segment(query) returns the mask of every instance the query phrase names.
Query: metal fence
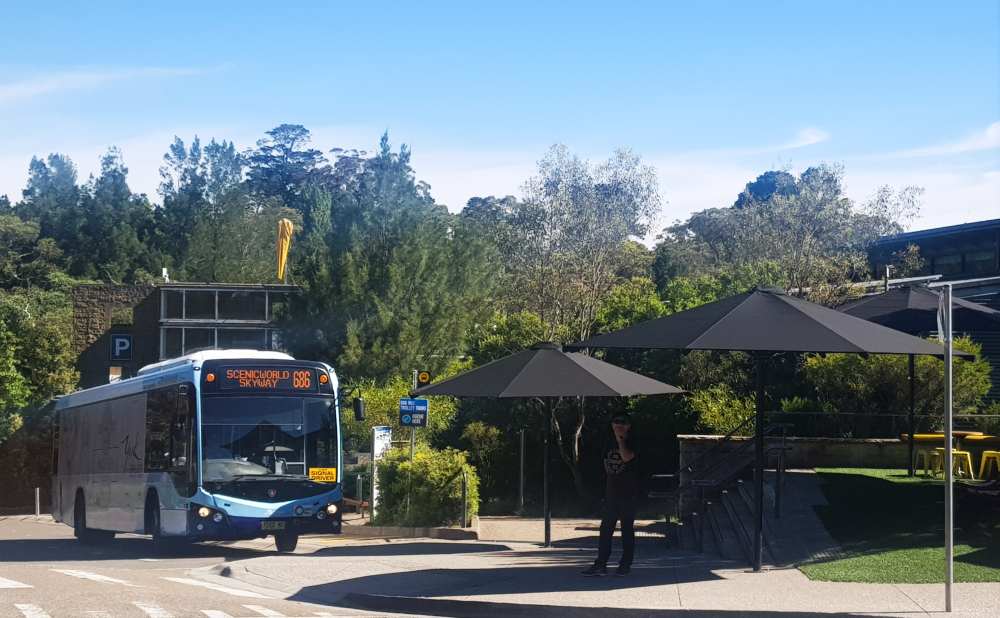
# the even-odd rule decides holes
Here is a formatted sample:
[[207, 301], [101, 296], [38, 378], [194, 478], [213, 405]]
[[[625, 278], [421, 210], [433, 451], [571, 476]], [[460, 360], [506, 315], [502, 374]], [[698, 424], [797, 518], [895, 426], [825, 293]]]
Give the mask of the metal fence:
[[[855, 438], [899, 438], [901, 434], [910, 433], [910, 417], [906, 414], [838, 413], [821, 412], [771, 412], [766, 415], [769, 423], [780, 423], [788, 425], [788, 435], [799, 437]], [[974, 414], [970, 415], [955, 415], [954, 420], [954, 428], [978, 431], [993, 435], [1000, 435], [1000, 415]], [[941, 415], [914, 415], [914, 433], [938, 432], [943, 429]]]

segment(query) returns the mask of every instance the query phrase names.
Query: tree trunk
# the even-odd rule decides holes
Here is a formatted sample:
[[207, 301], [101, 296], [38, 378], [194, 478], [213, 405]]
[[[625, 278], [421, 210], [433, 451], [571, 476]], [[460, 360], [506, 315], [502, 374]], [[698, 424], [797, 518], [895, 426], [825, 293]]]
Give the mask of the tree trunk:
[[580, 447], [583, 428], [586, 420], [584, 408], [582, 404], [578, 407], [572, 439], [570, 444], [564, 439], [561, 425], [557, 415], [553, 415], [553, 429], [559, 454], [573, 476], [575, 490], [580, 497], [586, 499], [590, 499], [590, 493], [586, 485], [584, 474], [580, 467]]

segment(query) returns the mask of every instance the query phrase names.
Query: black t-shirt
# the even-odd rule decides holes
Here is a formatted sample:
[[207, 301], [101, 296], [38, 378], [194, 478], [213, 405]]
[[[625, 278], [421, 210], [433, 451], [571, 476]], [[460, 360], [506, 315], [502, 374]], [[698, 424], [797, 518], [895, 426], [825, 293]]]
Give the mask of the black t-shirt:
[[616, 445], [605, 454], [604, 465], [607, 480], [606, 489], [606, 497], [610, 500], [631, 500], [636, 499], [640, 496], [642, 484], [642, 477], [638, 452], [633, 450], [634, 457], [627, 462], [623, 461]]

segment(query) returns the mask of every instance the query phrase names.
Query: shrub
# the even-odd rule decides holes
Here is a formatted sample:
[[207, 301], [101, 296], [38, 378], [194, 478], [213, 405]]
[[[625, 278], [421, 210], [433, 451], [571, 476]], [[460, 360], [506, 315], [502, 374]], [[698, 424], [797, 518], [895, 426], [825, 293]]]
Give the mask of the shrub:
[[[753, 399], [749, 397], [740, 397], [729, 387], [725, 385], [716, 385], [705, 389], [696, 391], [690, 398], [691, 407], [698, 413], [698, 429], [713, 431], [724, 434], [733, 431], [744, 421], [755, 414], [755, 405]], [[753, 431], [752, 425], [747, 429], [748, 433]]]
[[467, 481], [467, 517], [469, 521], [478, 514], [479, 498], [479, 481], [474, 467], [468, 463], [466, 453], [454, 449], [436, 450], [421, 446], [416, 452], [411, 463], [408, 449], [394, 449], [378, 462], [378, 476], [379, 490], [376, 525], [425, 526], [453, 525], [460, 523], [462, 507], [462, 474], [464, 470]]

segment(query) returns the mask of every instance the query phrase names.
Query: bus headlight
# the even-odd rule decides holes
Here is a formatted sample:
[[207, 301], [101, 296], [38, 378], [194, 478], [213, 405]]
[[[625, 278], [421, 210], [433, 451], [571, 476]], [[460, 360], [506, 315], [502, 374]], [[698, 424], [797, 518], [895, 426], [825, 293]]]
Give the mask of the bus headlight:
[[213, 511], [207, 507], [201, 506], [197, 512], [200, 518], [206, 518], [210, 516]]
[[330, 516], [334, 515], [338, 512], [338, 508], [336, 504], [330, 504], [326, 507], [326, 511]]
[[224, 518], [222, 514], [223, 513], [216, 512], [213, 516], [212, 518], [215, 523], [220, 523], [222, 522]]

